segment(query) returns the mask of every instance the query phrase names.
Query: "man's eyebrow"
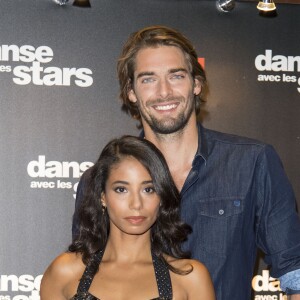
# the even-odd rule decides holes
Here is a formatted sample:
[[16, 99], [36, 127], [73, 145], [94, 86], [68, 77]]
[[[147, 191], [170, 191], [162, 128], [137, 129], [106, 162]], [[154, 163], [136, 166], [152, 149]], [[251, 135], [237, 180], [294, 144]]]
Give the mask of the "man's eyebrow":
[[154, 72], [149, 72], [151, 71], [147, 72], [142, 72], [137, 75], [136, 79], [138, 79], [144, 76], [150, 76], [154, 75]]
[[172, 74], [170, 73], [183, 72], [188, 73], [188, 70], [185, 68], [173, 68], [175, 69], [171, 69], [167, 72], [169, 73]]
[[[178, 72], [183, 72], [188, 73], [189, 71], [185, 68], [174, 68], [167, 71], [169, 72], [167, 73], [172, 74]], [[136, 79], [138, 79], [145, 76], [150, 76], [155, 75], [155, 72], [147, 71], [143, 72], [142, 72], [137, 75]]]

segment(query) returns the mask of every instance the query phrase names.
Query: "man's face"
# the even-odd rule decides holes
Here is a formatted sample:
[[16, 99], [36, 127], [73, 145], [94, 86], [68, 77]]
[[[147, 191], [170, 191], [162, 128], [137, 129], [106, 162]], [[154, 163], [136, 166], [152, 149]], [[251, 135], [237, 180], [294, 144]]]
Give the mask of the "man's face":
[[179, 48], [171, 46], [161, 46], [154, 48], [146, 48], [142, 49], [137, 53], [133, 88], [128, 94], [130, 101], [137, 103], [142, 118], [143, 128], [149, 126], [154, 133], [165, 134], [169, 134], [179, 131], [184, 128], [193, 113], [195, 114], [194, 101], [194, 95], [198, 95], [201, 90], [201, 86], [198, 80], [194, 80], [191, 76], [188, 63], [185, 58], [183, 53]]

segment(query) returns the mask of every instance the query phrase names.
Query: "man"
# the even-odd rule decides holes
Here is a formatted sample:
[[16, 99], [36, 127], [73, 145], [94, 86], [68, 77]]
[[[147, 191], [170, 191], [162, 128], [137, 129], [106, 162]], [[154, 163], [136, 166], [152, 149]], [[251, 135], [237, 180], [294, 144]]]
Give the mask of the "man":
[[[295, 200], [293, 192], [282, 167], [280, 160], [272, 147], [251, 139], [221, 133], [206, 129], [201, 124], [197, 124], [197, 120], [202, 94], [206, 84], [205, 74], [197, 59], [197, 55], [191, 43], [179, 32], [163, 26], [153, 26], [141, 30], [131, 36], [125, 45], [118, 63], [118, 73], [124, 110], [134, 118], [141, 121], [144, 137], [156, 145], [164, 155], [182, 198], [181, 210], [183, 219], [194, 228], [185, 246], [190, 249], [193, 257], [203, 262], [208, 268], [212, 276], [218, 300], [250, 300], [252, 278], [257, 249], [260, 248], [265, 254], [265, 260], [271, 267], [272, 277], [280, 277], [281, 287], [289, 293], [292, 300], [300, 299], [300, 221], [295, 209]], [[76, 205], [78, 206], [84, 190], [84, 183], [88, 178], [88, 172], [81, 178]], [[74, 231], [76, 236], [76, 212], [74, 218]]]

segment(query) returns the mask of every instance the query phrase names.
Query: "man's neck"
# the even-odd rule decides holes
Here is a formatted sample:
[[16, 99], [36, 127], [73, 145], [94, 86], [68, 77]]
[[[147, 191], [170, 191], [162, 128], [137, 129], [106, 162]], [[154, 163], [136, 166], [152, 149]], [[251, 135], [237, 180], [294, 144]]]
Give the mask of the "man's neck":
[[155, 144], [165, 157], [173, 178], [179, 190], [181, 189], [192, 165], [192, 163], [198, 147], [198, 130], [196, 120], [197, 119], [192, 117], [187, 124], [181, 131], [170, 134], [166, 134], [162, 135], [154, 132], [148, 128], [145, 128], [145, 138]]

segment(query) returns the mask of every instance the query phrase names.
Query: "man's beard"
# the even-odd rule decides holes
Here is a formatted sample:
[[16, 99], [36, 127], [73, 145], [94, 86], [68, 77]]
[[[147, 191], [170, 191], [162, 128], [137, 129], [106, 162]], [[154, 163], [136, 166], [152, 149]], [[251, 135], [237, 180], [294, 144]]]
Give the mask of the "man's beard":
[[187, 110], [182, 112], [175, 118], [168, 118], [160, 120], [158, 120], [155, 116], [151, 115], [149, 116], [144, 114], [143, 110], [141, 109], [140, 108], [140, 113], [143, 120], [147, 123], [154, 133], [161, 134], [170, 134], [178, 132], [181, 132], [187, 124], [191, 116], [195, 109], [194, 103], [194, 99], [193, 98], [188, 101], [191, 101], [190, 105], [185, 109]]

